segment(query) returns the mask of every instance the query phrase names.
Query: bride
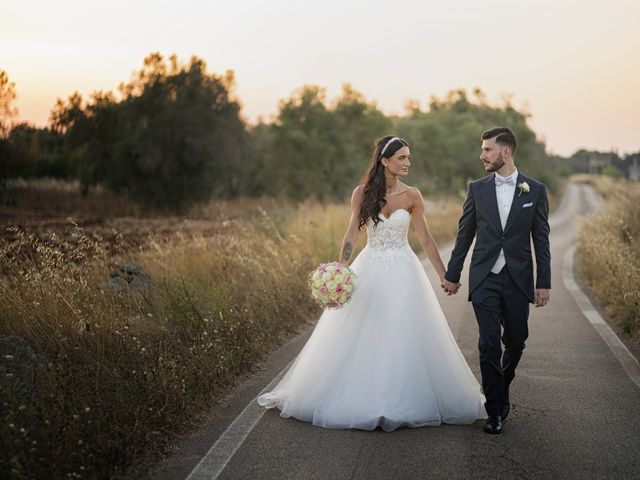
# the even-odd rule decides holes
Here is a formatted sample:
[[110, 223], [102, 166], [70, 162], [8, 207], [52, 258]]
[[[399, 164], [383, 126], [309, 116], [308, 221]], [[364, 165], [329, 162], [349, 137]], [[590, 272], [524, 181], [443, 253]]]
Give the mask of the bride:
[[429, 232], [424, 215], [424, 203], [420, 191], [401, 182], [398, 178], [407, 176], [411, 163], [409, 145], [399, 137], [386, 136], [376, 142], [368, 171], [353, 192], [349, 225], [342, 244], [339, 262], [348, 263], [361, 228], [367, 228], [367, 244], [350, 266], [357, 275], [357, 284], [351, 299], [341, 310], [324, 310], [311, 336], [286, 374], [273, 390], [260, 396], [257, 402], [262, 406], [281, 409], [281, 417], [292, 417], [326, 428], [352, 428], [372, 430], [379, 426], [387, 432], [402, 427], [436, 426], [442, 423], [468, 424], [485, 417], [484, 400], [479, 384], [467, 364], [450, 330], [433, 289], [419, 260], [408, 244], [407, 232], [412, 219], [423, 250], [443, 282], [445, 269], [435, 242]]

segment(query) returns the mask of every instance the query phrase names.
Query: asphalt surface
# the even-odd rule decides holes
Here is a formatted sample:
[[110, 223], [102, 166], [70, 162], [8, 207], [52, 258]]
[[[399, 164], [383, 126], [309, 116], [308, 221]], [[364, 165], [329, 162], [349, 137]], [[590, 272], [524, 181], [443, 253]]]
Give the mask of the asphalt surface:
[[[562, 281], [563, 256], [572, 246], [581, 217], [599, 208], [599, 200], [593, 189], [585, 185], [569, 184], [562, 201], [551, 218], [552, 285], [551, 302], [544, 308], [532, 308], [529, 320], [530, 337], [511, 389], [512, 410], [501, 435], [488, 435], [482, 432], [483, 421], [467, 426], [448, 426], [399, 429], [393, 432], [324, 429], [293, 419], [282, 419], [276, 409], [266, 411], [237, 441], [236, 450], [218, 474], [203, 475], [201, 468], [199, 478], [251, 479], [633, 479], [640, 478], [640, 388], [630, 379], [613, 353], [582, 312]], [[311, 332], [311, 328], [274, 353], [260, 367], [259, 372], [247, 378], [218, 406], [196, 431], [181, 442], [174, 455], [155, 468], [147, 478], [162, 479], [186, 479], [209, 449], [247, 406], [251, 407], [257, 394], [296, 356]], [[480, 378], [477, 348], [477, 324], [463, 283], [461, 290], [454, 298], [439, 293], [440, 301], [455, 337], [473, 372]], [[438, 284], [436, 274], [425, 265], [434, 286]], [[451, 246], [441, 252], [446, 264]], [[466, 280], [468, 263], [462, 277]]]

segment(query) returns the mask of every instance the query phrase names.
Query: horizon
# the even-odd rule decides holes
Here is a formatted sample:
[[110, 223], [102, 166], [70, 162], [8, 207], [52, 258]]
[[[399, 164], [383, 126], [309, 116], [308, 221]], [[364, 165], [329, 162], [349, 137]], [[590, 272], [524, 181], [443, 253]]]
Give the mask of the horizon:
[[[116, 91], [119, 83], [128, 81], [148, 54], [157, 50], [166, 58], [174, 52], [182, 63], [194, 55], [205, 60], [209, 72], [222, 75], [227, 69], [235, 72], [234, 97], [241, 102], [243, 119], [254, 125], [260, 117], [269, 122], [278, 112], [278, 103], [306, 84], [325, 87], [328, 100], [337, 97], [346, 82], [387, 115], [404, 115], [406, 102], [417, 99], [425, 112], [431, 95], [442, 99], [449, 90], [481, 88], [489, 105], [496, 106], [507, 96], [516, 110], [530, 112], [529, 125], [551, 154], [569, 156], [581, 149], [627, 154], [640, 151], [640, 61], [634, 60], [640, 48], [640, 3], [629, 0], [618, 1], [614, 10], [603, 0], [580, 3], [525, 0], [514, 6], [491, 0], [480, 6], [469, 0], [458, 0], [448, 7], [433, 2], [385, 1], [341, 3], [331, 0], [320, 7], [307, 0], [296, 2], [277, 0], [266, 5], [256, 0], [248, 0], [239, 5], [189, 0], [179, 6], [170, 1], [129, 3], [119, 0], [101, 9], [101, 24], [87, 5], [76, 0], [41, 5], [35, 0], [28, 0], [4, 7], [7, 27], [0, 34], [0, 66], [15, 84], [18, 120], [44, 127], [57, 98], [67, 99], [76, 90], [86, 99], [92, 91]], [[387, 19], [389, 11], [402, 12], [396, 24]]]

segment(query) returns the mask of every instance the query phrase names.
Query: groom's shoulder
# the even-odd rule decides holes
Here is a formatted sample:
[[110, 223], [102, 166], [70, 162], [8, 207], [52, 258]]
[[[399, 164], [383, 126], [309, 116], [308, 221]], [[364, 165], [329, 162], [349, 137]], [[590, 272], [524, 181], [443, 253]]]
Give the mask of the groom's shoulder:
[[521, 174], [524, 179], [524, 181], [528, 183], [531, 187], [538, 188], [546, 188], [546, 187], [544, 183], [534, 178], [527, 175]]
[[486, 176], [469, 182], [469, 187], [475, 186], [486, 183], [492, 180], [494, 174], [492, 173]]

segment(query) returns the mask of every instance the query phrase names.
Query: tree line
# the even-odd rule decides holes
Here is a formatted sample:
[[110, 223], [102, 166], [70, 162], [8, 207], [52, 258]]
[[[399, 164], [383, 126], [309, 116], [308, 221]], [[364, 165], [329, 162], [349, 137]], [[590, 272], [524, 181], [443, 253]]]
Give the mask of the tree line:
[[452, 90], [443, 98], [431, 97], [428, 110], [421, 110], [417, 101], [409, 103], [403, 116], [388, 116], [348, 84], [337, 99], [328, 100], [322, 87], [307, 84], [279, 103], [277, 115], [271, 121], [250, 125], [242, 118], [240, 99], [235, 97], [233, 71], [220, 75], [208, 72], [204, 61], [195, 56], [182, 65], [174, 55], [168, 58], [154, 52], [145, 58], [142, 67], [115, 92], [96, 92], [86, 99], [76, 93], [64, 100], [60, 98], [51, 110], [49, 126], [42, 128], [15, 122], [15, 85], [0, 70], [0, 181], [13, 177], [49, 176], [78, 179], [84, 192], [96, 184], [126, 195], [148, 208], [177, 210], [211, 198], [268, 195], [296, 200], [310, 197], [339, 200], [347, 197], [366, 169], [375, 139], [392, 132], [408, 140], [412, 150], [412, 182], [428, 193], [465, 191], [467, 181], [485, 174], [478, 157], [481, 131], [499, 124], [511, 127], [518, 137], [517, 165], [523, 170], [554, 188], [558, 163], [546, 153], [545, 145], [527, 125], [528, 113], [516, 110], [507, 99], [502, 105], [488, 105], [481, 91]]

